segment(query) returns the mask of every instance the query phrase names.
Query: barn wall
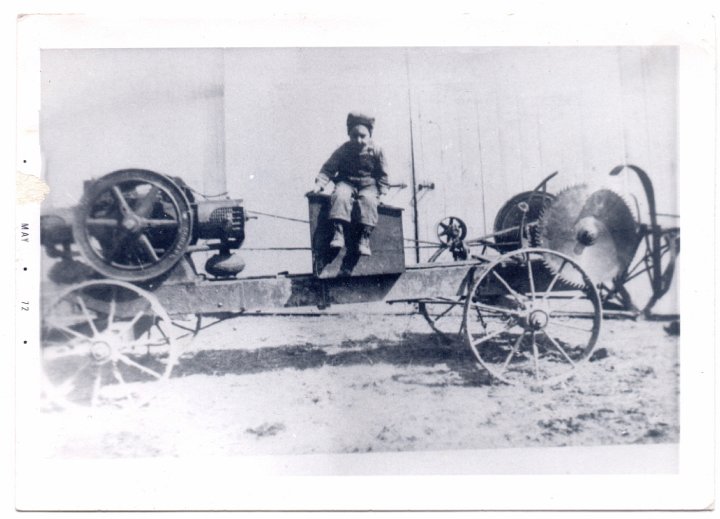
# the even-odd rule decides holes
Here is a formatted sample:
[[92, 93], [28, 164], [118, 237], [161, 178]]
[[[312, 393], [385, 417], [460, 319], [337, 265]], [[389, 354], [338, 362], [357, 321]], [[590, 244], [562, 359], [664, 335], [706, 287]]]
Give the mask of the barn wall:
[[[374, 136], [383, 146], [389, 158], [392, 182], [409, 182], [410, 174], [409, 113], [404, 52], [390, 49], [253, 49], [226, 51], [226, 153], [229, 191], [243, 196], [250, 210], [308, 220], [308, 208], [304, 194], [312, 188], [317, 172], [333, 151], [347, 139], [345, 121], [348, 110], [361, 109], [377, 114], [377, 127]], [[305, 224], [261, 217], [248, 223], [247, 249], [265, 247], [308, 247], [310, 242], [309, 227]], [[259, 273], [282, 271], [308, 272], [311, 268], [310, 253], [304, 250], [283, 252], [245, 250], [249, 271]], [[407, 208], [409, 197], [394, 191], [387, 201]], [[406, 213], [405, 230], [410, 233], [412, 224]]]
[[223, 170], [223, 51], [212, 49], [76, 49], [70, 50], [46, 50], [41, 53], [42, 100], [40, 118], [40, 129], [44, 174], [51, 188], [47, 205], [64, 206], [75, 204], [82, 192], [82, 181], [119, 169], [138, 167], [184, 177], [191, 185], [202, 187], [206, 178], [211, 178], [214, 171]]
[[[597, 180], [614, 185], [618, 191], [640, 194], [638, 182], [628, 175], [611, 180], [606, 175], [613, 166], [629, 161], [647, 169], [656, 183], [659, 210], [676, 214], [676, 149], [677, 57], [675, 49], [664, 47], [534, 47], [530, 48], [238, 49], [55, 50], [43, 52], [41, 130], [45, 175], [53, 189], [47, 205], [69, 206], [79, 199], [82, 180], [124, 167], [142, 167], [185, 177], [190, 184], [212, 195], [218, 190], [218, 173], [225, 172], [230, 195], [243, 198], [248, 209], [306, 220], [308, 214], [304, 195], [323, 161], [345, 138], [344, 118], [349, 109], [365, 109], [377, 115], [376, 140], [382, 144], [389, 159], [392, 182], [412, 185], [412, 157], [418, 182], [435, 183], [435, 189], [419, 192], [420, 239], [434, 241], [436, 223], [448, 214], [463, 217], [473, 237], [490, 232], [498, 209], [514, 194], [535, 187], [548, 173], [561, 172], [549, 185], [552, 192], [574, 183]], [[248, 223], [247, 248], [309, 245], [309, 232], [305, 224], [261, 217]], [[308, 251], [271, 252], [246, 250], [247, 274], [310, 270]], [[404, 208], [405, 236], [413, 237], [412, 190], [393, 190], [385, 202]]]
[[447, 62], [444, 50], [417, 50], [411, 53], [411, 90], [415, 94], [413, 104], [413, 127], [418, 140], [416, 167], [419, 178], [435, 182], [436, 189], [425, 194], [421, 201], [421, 236], [428, 238], [434, 234], [434, 223], [451, 212], [464, 219], [475, 236], [492, 231], [493, 221], [500, 207], [514, 194], [531, 189], [552, 172], [561, 172], [548, 186], [552, 192], [579, 182], [598, 181], [613, 183], [619, 191], [631, 190], [637, 193], [638, 185], [607, 178], [607, 173], [616, 165], [627, 162], [638, 164], [652, 175], [659, 193], [659, 206], [670, 212], [676, 211], [675, 183], [675, 55], [673, 49], [563, 48], [490, 49], [472, 49], [458, 53], [453, 61]]

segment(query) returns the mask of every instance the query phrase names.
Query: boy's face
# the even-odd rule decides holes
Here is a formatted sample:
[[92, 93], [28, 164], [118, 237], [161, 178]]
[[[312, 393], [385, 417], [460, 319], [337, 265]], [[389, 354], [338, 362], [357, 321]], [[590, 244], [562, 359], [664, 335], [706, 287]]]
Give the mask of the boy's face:
[[358, 150], [363, 150], [367, 145], [370, 139], [370, 133], [367, 127], [363, 125], [357, 125], [351, 129], [348, 133], [350, 140], [354, 146]]

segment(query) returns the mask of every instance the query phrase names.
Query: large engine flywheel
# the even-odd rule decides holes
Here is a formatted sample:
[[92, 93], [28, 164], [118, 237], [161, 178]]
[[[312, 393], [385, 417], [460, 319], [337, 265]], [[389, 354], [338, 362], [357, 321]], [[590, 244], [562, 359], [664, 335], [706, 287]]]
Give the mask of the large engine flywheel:
[[128, 169], [114, 172], [88, 184], [76, 212], [73, 225], [74, 238], [83, 255], [91, 266], [102, 275], [119, 280], [137, 282], [152, 279], [169, 271], [185, 253], [192, 236], [193, 217], [191, 205], [182, 189], [168, 177], [151, 171], [138, 169]]
[[[619, 276], [623, 274], [632, 260], [640, 238], [635, 220], [631, 211], [621, 196], [608, 189], [592, 190], [586, 185], [578, 185], [566, 189], [560, 192], [552, 203], [543, 210], [537, 230], [538, 239], [540, 246], [566, 255], [571, 258], [585, 271], [595, 284], [610, 283]], [[582, 286], [583, 282], [572, 269], [566, 269], [566, 263], [558, 256], [548, 256], [545, 260], [546, 265], [564, 281], [575, 286]]]

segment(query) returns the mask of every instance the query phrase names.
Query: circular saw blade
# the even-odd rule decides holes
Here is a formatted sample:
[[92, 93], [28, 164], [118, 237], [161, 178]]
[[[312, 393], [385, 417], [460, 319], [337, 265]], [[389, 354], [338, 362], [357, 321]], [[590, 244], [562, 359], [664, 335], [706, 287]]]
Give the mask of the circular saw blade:
[[[594, 190], [583, 184], [567, 188], [559, 193], [556, 198], [543, 212], [540, 218], [537, 232], [540, 246], [565, 254], [577, 262], [595, 284], [608, 283], [622, 274], [631, 262], [637, 247], [639, 237], [635, 220], [631, 211], [621, 196], [609, 189]], [[548, 255], [545, 260], [546, 265], [564, 281], [576, 287], [584, 286], [584, 281], [578, 269], [564, 268], [562, 258]]]

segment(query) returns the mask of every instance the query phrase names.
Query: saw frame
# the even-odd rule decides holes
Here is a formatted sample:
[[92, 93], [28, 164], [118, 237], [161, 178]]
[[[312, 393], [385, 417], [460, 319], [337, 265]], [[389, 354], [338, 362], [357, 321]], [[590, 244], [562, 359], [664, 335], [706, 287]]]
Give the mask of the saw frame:
[[[491, 259], [495, 253], [505, 253], [530, 247], [540, 247], [570, 256], [591, 276], [601, 294], [604, 309], [608, 312], [624, 312], [631, 317], [652, 317], [652, 309], [671, 287], [680, 250], [680, 226], [665, 227], [659, 226], [653, 184], [649, 175], [638, 166], [622, 164], [612, 169], [608, 175], [616, 176], [626, 169], [635, 173], [639, 179], [647, 202], [648, 222], [642, 221], [640, 207], [634, 194], [635, 208], [634, 215], [625, 197], [609, 189], [593, 189], [584, 184], [566, 187], [555, 194], [548, 192], [547, 185], [559, 172], [552, 173], [533, 189], [513, 196], [498, 212], [492, 233], [480, 237], [443, 243], [430, 261], [435, 260], [445, 249], [450, 251], [474, 249], [469, 257]], [[641, 276], [648, 276], [651, 292], [650, 298], [640, 305], [635, 302], [626, 287], [629, 282]], [[578, 273], [571, 275], [560, 271], [559, 278], [569, 286], [577, 288], [584, 283]], [[562, 261], [555, 256], [548, 256], [543, 262], [551, 273], [557, 274]], [[604, 213], [597, 214], [599, 199], [605, 204]], [[582, 252], [595, 266], [591, 268], [578, 252]]]

